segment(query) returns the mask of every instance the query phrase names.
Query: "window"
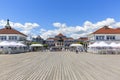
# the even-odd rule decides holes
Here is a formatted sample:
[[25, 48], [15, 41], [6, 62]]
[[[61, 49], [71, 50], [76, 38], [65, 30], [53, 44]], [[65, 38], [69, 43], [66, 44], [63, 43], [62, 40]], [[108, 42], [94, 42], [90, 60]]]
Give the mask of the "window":
[[115, 36], [113, 36], [113, 40], [115, 40]]
[[96, 36], [96, 40], [99, 40], [98, 36]]
[[6, 36], [0, 36], [0, 40], [6, 40]]
[[96, 36], [96, 40], [104, 40], [104, 36]]
[[[26, 39], [23, 37], [19, 37], [19, 41], [24, 41]], [[35, 41], [34, 37], [33, 40], [34, 41]]]
[[17, 40], [17, 36], [9, 36], [9, 40]]
[[107, 36], [107, 40], [115, 40], [115, 36]]

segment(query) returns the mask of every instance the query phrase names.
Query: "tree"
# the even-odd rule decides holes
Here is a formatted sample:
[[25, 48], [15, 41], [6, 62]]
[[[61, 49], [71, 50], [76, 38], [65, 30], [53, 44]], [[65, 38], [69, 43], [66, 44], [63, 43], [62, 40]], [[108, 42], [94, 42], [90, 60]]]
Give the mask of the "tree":
[[80, 42], [82, 41], [76, 43], [81, 44], [82, 44], [83, 46], [84, 42]]
[[37, 42], [31, 42], [31, 44], [40, 44]]
[[48, 48], [48, 44], [44, 44], [42, 45], [46, 48]]

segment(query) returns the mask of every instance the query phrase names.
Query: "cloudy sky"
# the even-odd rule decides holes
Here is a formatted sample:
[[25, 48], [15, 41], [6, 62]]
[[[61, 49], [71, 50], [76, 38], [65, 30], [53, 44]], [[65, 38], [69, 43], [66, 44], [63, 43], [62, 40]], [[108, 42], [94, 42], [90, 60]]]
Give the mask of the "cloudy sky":
[[12, 27], [28, 35], [29, 36], [35, 36], [39, 35], [45, 39], [49, 37], [53, 37], [58, 34], [61, 33], [62, 33], [67, 36], [75, 38], [78, 38], [82, 36], [86, 36], [96, 30], [104, 26], [105, 25], [107, 25], [114, 28], [119, 27], [120, 27], [120, 4], [119, 6], [120, 0], [18, 0], [0, 0], [0, 28], [2, 28], [5, 26], [7, 18], [8, 19], [10, 19], [10, 23]]

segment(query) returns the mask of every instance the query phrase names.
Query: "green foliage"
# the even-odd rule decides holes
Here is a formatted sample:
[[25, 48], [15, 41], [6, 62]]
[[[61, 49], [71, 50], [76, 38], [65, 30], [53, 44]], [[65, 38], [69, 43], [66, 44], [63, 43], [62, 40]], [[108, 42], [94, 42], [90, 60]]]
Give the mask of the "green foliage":
[[48, 44], [43, 44], [43, 45], [46, 49], [48, 46]]
[[82, 44], [83, 46], [84, 42], [77, 42], [78, 44]]
[[33, 42], [30, 44], [40, 44], [37, 42]]

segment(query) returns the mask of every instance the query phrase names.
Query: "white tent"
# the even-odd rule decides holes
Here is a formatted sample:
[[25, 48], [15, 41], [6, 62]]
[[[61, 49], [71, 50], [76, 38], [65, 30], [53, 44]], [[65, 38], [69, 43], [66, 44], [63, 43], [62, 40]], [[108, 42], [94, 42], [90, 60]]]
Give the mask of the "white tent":
[[79, 44], [71, 44], [70, 46], [72, 50], [78, 50], [79, 52], [83, 52], [84, 50], [83, 45]]
[[72, 44], [69, 46], [73, 47], [71, 46], [76, 47], [81, 46], [82, 48], [82, 45], [80, 44]]
[[30, 50], [33, 51], [42, 51], [43, 49], [43, 45], [41, 44], [34, 44], [30, 45]]
[[99, 43], [97, 42], [94, 43], [88, 46], [89, 47], [98, 47], [99, 45]]
[[0, 42], [0, 46], [4, 46], [11, 47], [23, 46], [27, 46], [23, 44], [19, 42], [20, 43], [14, 42], [2, 41], [4, 42]]
[[15, 42], [9, 42], [9, 44], [12, 48], [12, 46], [16, 47], [17, 45], [17, 43]]
[[108, 47], [110, 46], [106, 43], [102, 41], [101, 43], [100, 41], [99, 45], [98, 43], [99, 47]]
[[19, 42], [15, 45], [20, 46], [27, 46], [24, 44]]
[[0, 48], [2, 51], [2, 53], [16, 53], [23, 52], [27, 51], [26, 45], [23, 44], [19, 42], [15, 42], [11, 41], [13, 42], [3, 41], [1, 42], [0, 43]]
[[115, 45], [117, 46], [115, 47], [120, 47], [120, 43], [119, 43]]
[[42, 47], [44, 45], [40, 44], [33, 44], [29, 46], [33, 47]]
[[4, 42], [0, 42], [0, 46], [9, 46], [11, 44], [7, 41], [2, 41]]
[[71, 44], [70, 47], [76, 47], [78, 49], [83, 48], [83, 45], [79, 44]]
[[115, 43], [113, 42], [108, 46], [112, 47], [116, 47], [119, 46]]

